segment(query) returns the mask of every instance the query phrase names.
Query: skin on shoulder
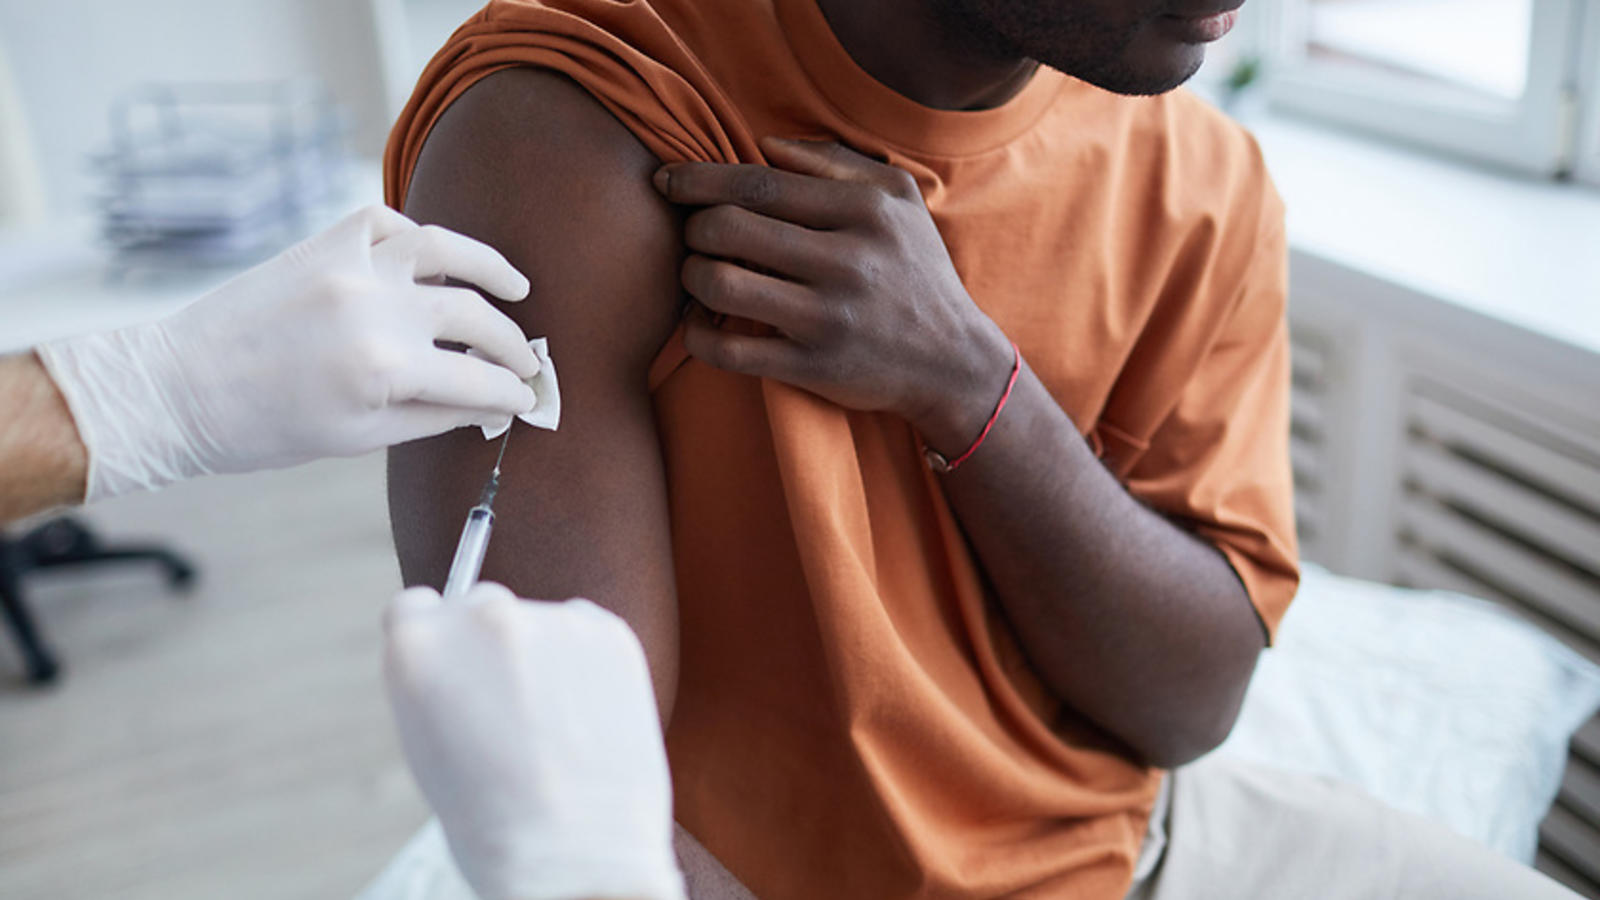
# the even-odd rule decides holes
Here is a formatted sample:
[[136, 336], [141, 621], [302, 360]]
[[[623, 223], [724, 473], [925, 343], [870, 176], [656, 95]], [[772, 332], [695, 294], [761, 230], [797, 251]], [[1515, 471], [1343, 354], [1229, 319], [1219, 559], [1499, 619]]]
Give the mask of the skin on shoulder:
[[[646, 650], [663, 721], [670, 720], [677, 673], [677, 614], [663, 469], [647, 383], [647, 368], [678, 322], [681, 219], [650, 183], [659, 161], [591, 96], [562, 75], [523, 67], [493, 74], [472, 87], [445, 112], [425, 141], [403, 210], [419, 223], [437, 223], [492, 245], [533, 281], [527, 302], [502, 307], [530, 336], [546, 336], [561, 373], [564, 417], [556, 433], [518, 427], [508, 443], [497, 507], [500, 519], [481, 577], [505, 584], [522, 597], [587, 597], [627, 619]], [[393, 531], [405, 584], [442, 586], [463, 519], [493, 465], [496, 447], [469, 428], [395, 447], [389, 453], [388, 493]]]

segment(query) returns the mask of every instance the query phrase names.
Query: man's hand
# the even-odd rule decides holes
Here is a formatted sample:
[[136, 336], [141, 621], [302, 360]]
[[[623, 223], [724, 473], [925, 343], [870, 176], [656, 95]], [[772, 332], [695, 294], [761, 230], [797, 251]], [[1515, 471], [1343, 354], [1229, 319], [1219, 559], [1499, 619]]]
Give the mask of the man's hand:
[[440, 821], [462, 874], [483, 900], [562, 900], [579, 897], [626, 897], [644, 900], [681, 900], [685, 888], [674, 858], [670, 778], [645, 658], [637, 639], [621, 619], [584, 599], [555, 603], [519, 600], [500, 585], [483, 583], [455, 603], [444, 604], [432, 589], [414, 588], [396, 596], [385, 619], [384, 676], [407, 762]]
[[[447, 278], [469, 283], [505, 300], [521, 300], [528, 292], [528, 281], [497, 252], [480, 242], [434, 227], [420, 227], [394, 210], [371, 206], [242, 275], [163, 321], [43, 345], [37, 351], [66, 397], [90, 457], [88, 501], [201, 475], [283, 467], [327, 456], [352, 456], [466, 425], [498, 423], [532, 408], [536, 397], [521, 380], [537, 373], [539, 364], [519, 327], [470, 288], [445, 286]], [[440, 349], [441, 340], [466, 344], [476, 355]]]
[[788, 382], [850, 409], [893, 412], [908, 420], [934, 448], [952, 457], [963, 451], [981, 429], [1004, 386], [1013, 356], [1001, 330], [975, 305], [959, 277], [914, 179], [906, 171], [880, 163], [838, 144], [767, 139], [761, 146], [774, 167], [681, 162], [660, 168], [654, 183], [672, 203], [704, 208], [687, 218], [684, 235], [690, 254], [682, 265], [682, 285], [708, 310], [773, 326], [777, 336], [758, 336], [720, 329], [703, 314], [690, 318], [685, 338], [687, 352], [718, 368]]

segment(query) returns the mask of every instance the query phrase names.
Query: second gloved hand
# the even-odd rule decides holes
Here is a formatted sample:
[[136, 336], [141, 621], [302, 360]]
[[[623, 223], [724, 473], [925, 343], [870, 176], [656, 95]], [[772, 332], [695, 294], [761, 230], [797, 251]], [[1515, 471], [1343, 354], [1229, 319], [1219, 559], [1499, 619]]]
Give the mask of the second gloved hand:
[[583, 599], [556, 603], [517, 600], [505, 587], [484, 583], [448, 605], [427, 587], [408, 590], [394, 599], [385, 622], [384, 679], [408, 764], [438, 817], [461, 873], [483, 900], [567, 900], [584, 897], [680, 900], [685, 892], [674, 854], [670, 780], [647, 663], [636, 637], [620, 618]]
[[[202, 475], [284, 467], [328, 456], [351, 456], [463, 426], [496, 423], [533, 408], [535, 396], [522, 379], [534, 376], [540, 366], [519, 327], [470, 288], [444, 286], [445, 277], [476, 285], [503, 300], [520, 300], [528, 293], [529, 282], [494, 250], [462, 235], [414, 223], [391, 209], [371, 206], [241, 275], [164, 321], [55, 342], [37, 351], [66, 398], [89, 454], [89, 502]], [[469, 345], [474, 355], [438, 349], [435, 340]]]

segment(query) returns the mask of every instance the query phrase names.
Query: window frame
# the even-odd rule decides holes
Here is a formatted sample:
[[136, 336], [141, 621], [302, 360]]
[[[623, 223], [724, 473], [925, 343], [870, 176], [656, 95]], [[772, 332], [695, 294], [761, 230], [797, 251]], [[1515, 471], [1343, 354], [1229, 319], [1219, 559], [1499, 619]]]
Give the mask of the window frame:
[[1572, 161], [1572, 174], [1577, 180], [1600, 186], [1600, 0], [1592, 0], [1583, 9], [1581, 48], [1574, 63], [1572, 83], [1578, 94], [1577, 100], [1582, 106], [1574, 125], [1576, 129], [1574, 157]]
[[1579, 41], [1574, 39], [1586, 0], [1533, 0], [1527, 81], [1522, 98], [1507, 101], [1445, 84], [1434, 85], [1398, 75], [1310, 59], [1305, 54], [1308, 0], [1277, 0], [1263, 4], [1262, 53], [1266, 65], [1264, 89], [1272, 108], [1321, 119], [1409, 143], [1542, 176], [1557, 175], [1571, 164], [1573, 116], [1572, 75]]

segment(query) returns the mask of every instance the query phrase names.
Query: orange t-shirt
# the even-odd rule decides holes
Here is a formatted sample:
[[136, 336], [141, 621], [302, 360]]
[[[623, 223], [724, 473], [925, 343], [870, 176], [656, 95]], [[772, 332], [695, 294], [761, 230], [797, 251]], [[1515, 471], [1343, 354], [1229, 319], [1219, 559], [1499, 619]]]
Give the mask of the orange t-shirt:
[[[762, 899], [1028, 896], [1112, 900], [1125, 892], [1161, 773], [1126, 761], [1094, 727], [1052, 698], [1029, 668], [907, 423], [889, 415], [851, 412], [783, 384], [724, 373], [686, 357], [676, 336], [660, 355], [650, 377], [666, 473], [681, 624], [681, 677], [668, 739], [679, 820]], [[1002, 107], [968, 112], [928, 109], [875, 82], [843, 50], [812, 0], [500, 0], [466, 22], [430, 64], [394, 130], [385, 163], [388, 201], [398, 207], [427, 133], [445, 107], [481, 77], [511, 65], [561, 71], [591, 93], [662, 160], [760, 161], [759, 136], [834, 137], [914, 173], [970, 295], [1020, 347], [1040, 379], [1131, 493], [1216, 543], [1238, 573], [1266, 626], [1277, 626], [1297, 581], [1288, 444], [1284, 214], [1252, 139], [1186, 91], [1153, 98], [1118, 97], [1046, 69]]]

